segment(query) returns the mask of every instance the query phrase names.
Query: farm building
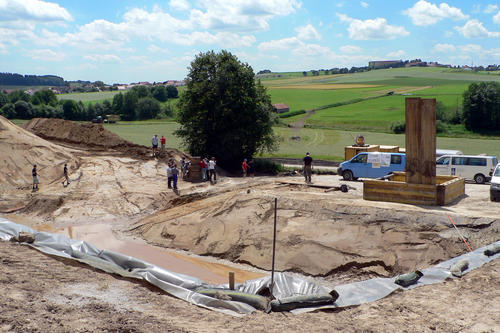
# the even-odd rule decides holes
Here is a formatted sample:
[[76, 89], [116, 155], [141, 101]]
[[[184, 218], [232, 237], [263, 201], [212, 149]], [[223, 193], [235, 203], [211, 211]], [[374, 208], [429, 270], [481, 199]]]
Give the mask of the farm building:
[[276, 103], [278, 104], [273, 104], [274, 110], [278, 113], [284, 113], [289, 111], [290, 110], [289, 106], [283, 103]]
[[372, 69], [387, 68], [393, 65], [399, 64], [403, 61], [399, 60], [392, 60], [388, 61], [370, 61], [369, 63], [369, 67]]

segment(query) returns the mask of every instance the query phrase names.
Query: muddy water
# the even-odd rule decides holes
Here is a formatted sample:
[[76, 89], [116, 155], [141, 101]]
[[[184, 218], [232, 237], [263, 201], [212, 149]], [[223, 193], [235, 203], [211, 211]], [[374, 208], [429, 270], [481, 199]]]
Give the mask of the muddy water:
[[96, 246], [101, 249], [105, 249], [117, 252], [137, 258], [171, 271], [199, 278], [207, 282], [217, 284], [228, 283], [228, 278], [229, 272], [235, 272], [235, 281], [239, 283], [264, 276], [264, 274], [245, 270], [230, 266], [205, 260], [201, 258], [185, 255], [166, 249], [128, 240], [120, 240], [115, 237], [109, 225], [97, 224], [96, 225], [61, 228], [55, 228], [49, 225], [42, 225], [34, 227], [39, 231], [44, 231], [54, 233], [63, 234], [73, 239], [83, 240]]

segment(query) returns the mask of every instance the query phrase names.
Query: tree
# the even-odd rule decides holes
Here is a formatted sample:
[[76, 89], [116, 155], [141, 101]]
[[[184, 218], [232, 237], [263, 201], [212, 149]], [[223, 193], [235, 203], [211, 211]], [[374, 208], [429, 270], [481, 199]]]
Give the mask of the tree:
[[168, 98], [177, 98], [178, 96], [178, 90], [175, 86], [171, 85], [170, 85], [166, 87]]
[[17, 118], [22, 119], [31, 119], [33, 116], [33, 108], [31, 104], [23, 100], [19, 100], [14, 103], [15, 112]]
[[152, 89], [152, 96], [157, 100], [161, 102], [166, 102], [168, 98], [168, 96], [167, 89], [163, 86], [157, 86], [153, 88]]
[[219, 165], [232, 169], [237, 169], [243, 158], [248, 158], [259, 152], [266, 150], [271, 151], [276, 148], [277, 142], [272, 130], [272, 126], [276, 121], [270, 99], [260, 82], [255, 82], [253, 69], [247, 64], [243, 64], [232, 54], [224, 50], [218, 53], [212, 51], [198, 54], [191, 64], [186, 81], [186, 90], [180, 97], [179, 104], [179, 118], [180, 128], [174, 133], [183, 139], [188, 151], [194, 156], [216, 156]]
[[123, 94], [120, 92], [114, 96], [112, 104], [112, 110], [114, 114], [119, 114], [122, 112], [123, 104]]
[[305, 71], [302, 72], [303, 76], [307, 76], [307, 72]]
[[160, 106], [158, 102], [158, 101], [151, 97], [143, 97], [145, 98], [140, 98], [137, 103], [136, 112], [138, 118], [141, 119], [152, 119], [156, 118], [160, 111]]
[[16, 114], [14, 104], [10, 103], [6, 103], [1, 109], [0, 112], [5, 118], [12, 119], [16, 117]]
[[136, 118], [136, 106], [139, 98], [135, 90], [130, 90], [124, 95], [123, 99], [123, 103], [121, 112], [123, 116], [123, 120], [135, 120]]
[[464, 94], [463, 97], [463, 119], [466, 129], [474, 131], [489, 130], [497, 130], [500, 126], [500, 83], [494, 82], [488, 82], [472, 83]]
[[35, 92], [32, 98], [32, 103], [35, 105], [45, 104], [47, 105], [56, 106], [58, 102], [57, 97], [54, 93], [54, 92], [48, 89], [43, 89], [45, 90], [40, 90]]
[[142, 85], [138, 85], [133, 87], [132, 90], [136, 92], [138, 96], [138, 98], [141, 98], [146, 97], [150, 95], [150, 89], [147, 87]]
[[79, 111], [78, 108], [78, 104], [73, 100], [64, 100], [63, 104], [63, 115], [64, 119], [69, 120], [77, 120], [78, 115]]
[[7, 95], [0, 91], [0, 108], [1, 108], [6, 104], [9, 102]]
[[8, 94], [8, 98], [11, 103], [14, 103], [18, 101], [18, 100], [22, 100], [28, 102], [30, 102], [30, 95], [25, 92], [22, 90], [16, 90]]

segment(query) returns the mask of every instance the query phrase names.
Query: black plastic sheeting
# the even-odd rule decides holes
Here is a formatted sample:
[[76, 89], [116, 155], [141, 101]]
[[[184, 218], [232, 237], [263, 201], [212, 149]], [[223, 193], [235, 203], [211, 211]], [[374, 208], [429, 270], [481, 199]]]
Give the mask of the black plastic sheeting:
[[[107, 272], [145, 280], [171, 295], [202, 307], [235, 316], [241, 316], [257, 311], [254, 307], [241, 302], [222, 300], [203, 295], [194, 290], [201, 288], [216, 288], [229, 289], [228, 284], [220, 285], [209, 284], [199, 279], [170, 271], [138, 259], [108, 250], [101, 250], [84, 241], [71, 239], [66, 236], [44, 232], [39, 232], [23, 225], [17, 224], [6, 219], [0, 217], [0, 239], [7, 241], [14, 237], [18, 237], [20, 232], [32, 233], [35, 237], [35, 242], [29, 245], [45, 253], [76, 260]], [[462, 272], [462, 275], [500, 257], [500, 252], [490, 257], [484, 254], [485, 250], [495, 245], [500, 246], [500, 241], [497, 242], [441, 263], [435, 266], [420, 270], [424, 275], [414, 284], [405, 288], [394, 283], [395, 278], [376, 278], [364, 281], [336, 286], [335, 291], [340, 295], [333, 304], [320, 306], [294, 309], [289, 312], [297, 314], [323, 309], [348, 307], [378, 300], [399, 289], [412, 289], [420, 286], [440, 283], [449, 278], [455, 278], [449, 270], [460, 260], [467, 260], [469, 267]], [[305, 295], [317, 295], [331, 293], [331, 289], [301, 278], [283, 273], [275, 273], [273, 294], [276, 299]], [[235, 290], [240, 292], [260, 295], [268, 293], [271, 282], [270, 275], [262, 278], [247, 281], [236, 286]]]

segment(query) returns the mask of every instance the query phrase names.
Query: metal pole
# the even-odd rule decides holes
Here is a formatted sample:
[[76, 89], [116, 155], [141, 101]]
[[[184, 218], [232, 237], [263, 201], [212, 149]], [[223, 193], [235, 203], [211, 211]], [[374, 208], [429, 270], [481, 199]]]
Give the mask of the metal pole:
[[271, 298], [274, 299], [273, 293], [274, 285], [274, 276], [275, 260], [275, 256], [276, 236], [277, 216], [277, 198], [275, 198], [274, 207], [274, 225], [273, 244], [272, 262], [272, 266], [271, 285], [270, 290], [271, 294]]

